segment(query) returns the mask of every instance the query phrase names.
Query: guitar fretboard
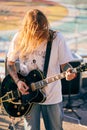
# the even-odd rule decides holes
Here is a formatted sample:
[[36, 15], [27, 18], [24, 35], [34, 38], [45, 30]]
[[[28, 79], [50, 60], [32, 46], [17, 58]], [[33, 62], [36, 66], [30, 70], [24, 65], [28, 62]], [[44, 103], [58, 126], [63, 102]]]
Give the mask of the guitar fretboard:
[[45, 79], [47, 83], [48, 84], [53, 82], [57, 80], [65, 78], [65, 73], [66, 72], [62, 73], [61, 74], [50, 77], [49, 77]]
[[57, 81], [57, 80], [65, 78], [65, 76], [66, 72], [63, 72], [63, 73], [55, 75], [51, 77], [47, 77], [47, 78], [42, 80], [35, 83], [36, 89], [39, 89], [45, 87], [47, 84]]
[[[51, 77], [47, 77], [47, 78], [32, 84], [31, 85], [32, 90], [35, 91], [36, 89], [40, 89], [46, 86], [47, 86], [47, 84], [51, 83], [60, 79], [66, 78], [65, 77], [66, 72], [64, 72], [59, 74], [58, 74]], [[87, 70], [87, 63], [86, 63], [84, 64], [83, 64], [75, 68], [72, 68], [72, 73], [77, 73], [82, 72]]]

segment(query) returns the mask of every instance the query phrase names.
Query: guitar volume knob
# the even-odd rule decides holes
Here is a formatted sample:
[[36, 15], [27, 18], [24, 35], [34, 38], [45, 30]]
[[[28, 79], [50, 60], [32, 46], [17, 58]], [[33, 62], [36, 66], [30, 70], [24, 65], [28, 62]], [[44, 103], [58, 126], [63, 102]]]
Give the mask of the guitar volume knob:
[[35, 77], [36, 77], [36, 74], [32, 75]]
[[17, 107], [17, 105], [14, 105], [15, 110]]
[[21, 110], [24, 110], [24, 107], [22, 105]]
[[22, 114], [19, 112], [17, 112], [17, 115], [20, 116]]

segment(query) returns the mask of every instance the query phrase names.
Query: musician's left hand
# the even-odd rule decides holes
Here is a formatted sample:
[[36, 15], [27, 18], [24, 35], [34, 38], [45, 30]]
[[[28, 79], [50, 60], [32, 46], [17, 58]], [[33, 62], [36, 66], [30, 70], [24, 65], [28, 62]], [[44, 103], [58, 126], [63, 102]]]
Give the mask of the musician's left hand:
[[66, 80], [70, 81], [71, 80], [75, 78], [76, 78], [77, 74], [72, 72], [72, 68], [68, 68], [66, 72]]

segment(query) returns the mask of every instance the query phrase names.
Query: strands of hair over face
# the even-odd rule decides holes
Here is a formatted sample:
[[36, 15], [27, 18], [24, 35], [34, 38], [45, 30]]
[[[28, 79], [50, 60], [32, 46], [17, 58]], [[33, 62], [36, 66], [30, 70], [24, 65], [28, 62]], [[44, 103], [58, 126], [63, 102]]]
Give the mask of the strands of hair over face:
[[32, 9], [34, 10], [27, 11], [27, 12], [24, 17], [21, 28], [20, 29], [19, 34], [17, 39], [17, 43], [15, 47], [15, 51], [18, 51], [19, 49], [20, 53], [20, 58], [23, 58], [25, 55], [30, 53], [34, 51], [44, 40], [48, 40], [49, 38], [49, 25], [48, 21], [46, 17], [41, 11], [37, 9]]

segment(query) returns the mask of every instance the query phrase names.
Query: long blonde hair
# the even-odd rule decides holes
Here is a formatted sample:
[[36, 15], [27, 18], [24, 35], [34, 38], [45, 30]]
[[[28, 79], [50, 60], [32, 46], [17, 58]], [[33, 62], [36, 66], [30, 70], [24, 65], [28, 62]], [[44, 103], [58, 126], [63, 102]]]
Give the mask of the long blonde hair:
[[22, 58], [26, 56], [26, 54], [28, 54], [34, 51], [41, 43], [42, 42], [45, 40], [48, 40], [49, 38], [49, 25], [48, 21], [46, 17], [41, 11], [37, 9], [32, 9], [34, 10], [27, 11], [27, 12], [24, 17], [22, 24], [22, 26], [19, 32], [19, 34], [16, 41], [17, 43], [15, 47], [15, 51], [17, 52], [18, 50], [20, 53], [20, 58]]

